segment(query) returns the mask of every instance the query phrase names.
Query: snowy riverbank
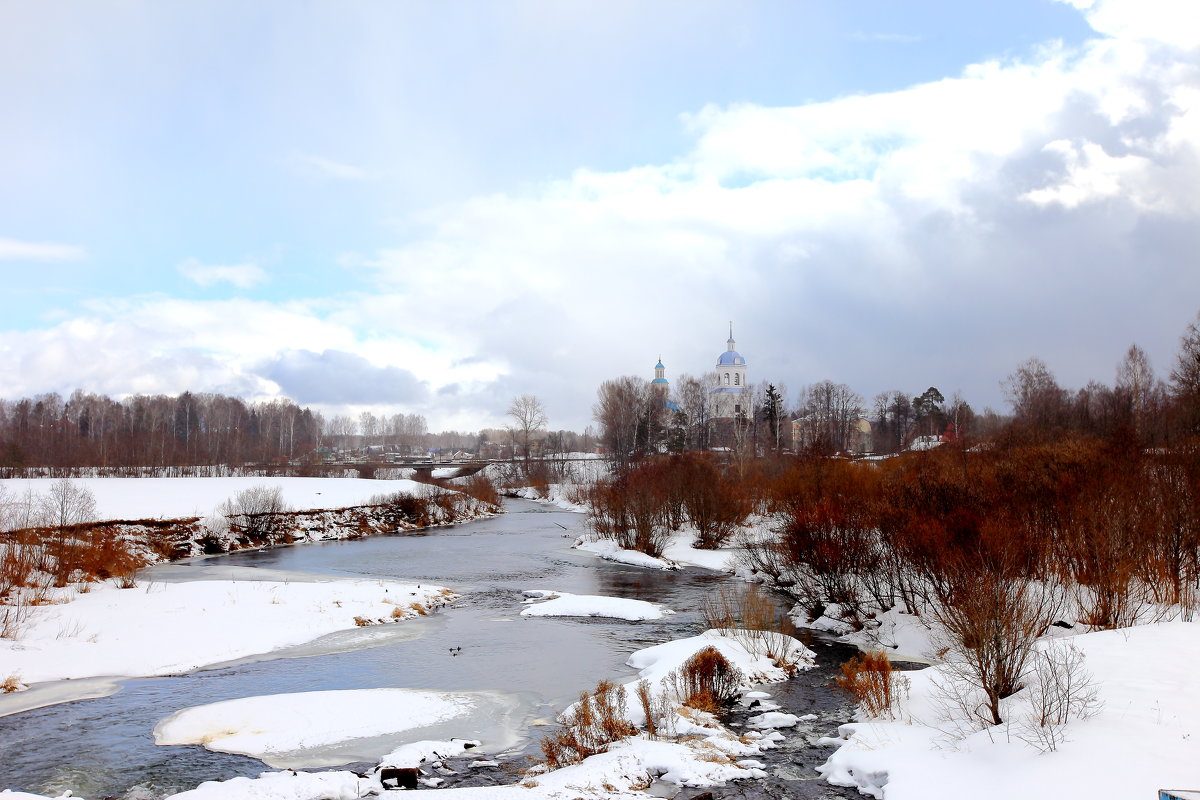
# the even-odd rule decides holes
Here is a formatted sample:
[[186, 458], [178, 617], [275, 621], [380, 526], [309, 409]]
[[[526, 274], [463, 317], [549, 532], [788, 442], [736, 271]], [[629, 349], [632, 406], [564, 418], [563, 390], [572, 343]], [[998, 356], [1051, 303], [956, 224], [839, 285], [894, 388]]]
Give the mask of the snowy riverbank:
[[1195, 680], [1194, 666], [1200, 658], [1200, 624], [1175, 622], [1082, 634], [1043, 643], [1044, 648], [1076, 647], [1085, 657], [1084, 666], [1091, 675], [1097, 702], [1089, 716], [1071, 719], [1056, 732], [1062, 738], [1051, 750], [1046, 743], [1047, 730], [1035, 726], [1034, 694], [1027, 688], [1004, 700], [1005, 725], [993, 727], [973, 726], [938, 686], [951, 683], [946, 666], [906, 673], [910, 688], [894, 719], [873, 719], [842, 726], [840, 739], [827, 740], [840, 748], [821, 769], [829, 781], [887, 800], [954, 800], [968, 796], [977, 800], [1042, 799], [1085, 797], [1094, 800], [1154, 797], [1159, 788], [1200, 788], [1200, 684]]
[[[656, 737], [643, 733], [617, 741], [605, 752], [553, 771], [536, 768], [511, 785], [441, 789], [439, 794], [458, 800], [550, 800], [619, 798], [645, 800], [651, 796], [644, 791], [656, 782], [682, 787], [708, 787], [766, 776], [755, 756], [778, 745], [785, 735], [768, 724], [740, 733], [721, 724], [714, 715], [680, 705], [677, 699], [664, 706]], [[441, 761], [477, 748], [479, 753], [494, 752], [487, 742], [463, 739], [411, 742], [382, 757], [377, 768], [365, 776], [344, 770], [320, 773], [264, 772], [258, 778], [211, 782], [174, 796], [171, 800], [356, 800], [363, 797], [400, 798], [400, 791], [386, 789], [384, 769], [412, 770], [412, 779], [429, 788], [442, 785], [449, 770]], [[239, 752], [276, 753], [314, 736], [329, 740], [330, 728], [322, 714], [296, 714], [294, 709], [311, 698], [292, 695], [275, 698], [255, 698], [185, 711], [158, 727], [161, 740], [204, 741], [207, 746], [226, 747], [220, 742], [233, 741]], [[662, 693], [687, 660], [705, 648], [714, 647], [743, 675], [737, 691], [748, 702], [769, 705], [769, 694], [754, 689], [759, 682], [785, 680], [790, 672], [735, 632], [712, 631], [632, 653], [627, 664], [639, 672], [626, 686], [631, 699], [626, 719], [644, 729], [646, 722], [633, 697], [634, 688], [643, 678]], [[315, 703], [333, 703], [349, 737], [364, 733], [356, 723], [362, 717], [366, 730], [389, 724], [378, 720], [377, 706], [398, 702], [405, 713], [384, 715], [395, 728], [397, 718], [423, 724], [433, 718], [454, 720], [476, 700], [470, 697], [424, 692], [399, 692], [383, 689], [351, 694], [354, 702], [344, 703], [341, 697], [316, 698]], [[791, 669], [811, 667], [814, 655], [798, 641], [775, 642]], [[790, 715], [777, 715], [780, 728], [795, 724]], [[224, 739], [212, 738], [218, 727]]]
[[[331, 580], [318, 582], [202, 580], [164, 583], [149, 582], [138, 588], [121, 589], [105, 583], [83, 592], [71, 587], [51, 590], [46, 604], [26, 607], [13, 638], [0, 639], [0, 680], [6, 679], [15, 687], [44, 682], [97, 677], [112, 678], [174, 674], [312, 641], [335, 631], [392, 623], [429, 613], [457, 597], [445, 587], [374, 580]], [[28, 707], [20, 691], [0, 696], [0, 714], [16, 712]], [[69, 685], [64, 685], [57, 701], [72, 699]]]

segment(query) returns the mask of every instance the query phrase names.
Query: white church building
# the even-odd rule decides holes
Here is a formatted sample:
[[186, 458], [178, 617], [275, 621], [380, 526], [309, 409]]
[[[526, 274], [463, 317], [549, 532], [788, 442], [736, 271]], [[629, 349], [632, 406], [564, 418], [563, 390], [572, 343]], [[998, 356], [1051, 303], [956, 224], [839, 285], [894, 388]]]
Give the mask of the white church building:
[[[710, 378], [712, 382], [709, 391], [712, 402], [713, 420], [731, 420], [752, 415], [751, 401], [752, 395], [748, 380], [746, 359], [737, 350], [730, 322], [729, 338], [726, 343], [726, 350], [720, 354]], [[665, 369], [661, 356], [655, 366], [655, 377], [650, 383], [664, 398], [664, 402], [676, 411], [679, 407], [669, 400], [669, 384], [665, 376]]]
[[745, 358], [737, 352], [731, 322], [726, 351], [721, 353], [716, 362], [716, 384], [710, 391], [714, 401], [713, 406], [715, 419], [732, 419], [751, 416], [751, 395], [747, 378], [747, 363]]

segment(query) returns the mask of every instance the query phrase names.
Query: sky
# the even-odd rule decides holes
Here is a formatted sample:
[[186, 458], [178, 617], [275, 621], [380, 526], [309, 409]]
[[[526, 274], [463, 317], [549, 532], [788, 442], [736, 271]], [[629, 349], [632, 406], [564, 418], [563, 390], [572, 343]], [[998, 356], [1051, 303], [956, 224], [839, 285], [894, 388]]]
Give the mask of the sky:
[[827, 379], [850, 386], [868, 402], [883, 390], [960, 392], [975, 408], [1007, 409], [999, 383], [1029, 356], [1043, 359], [1064, 387], [1112, 381], [1118, 361], [1137, 342], [1164, 378], [1200, 305], [1200, 8], [1193, 0], [804, 0], [405, 1], [160, 3], [153, 0], [0, 1], [0, 398], [81, 390], [108, 394], [221, 392], [258, 400], [284, 396], [326, 413], [423, 413], [431, 430], [502, 426], [512, 397], [531, 392], [544, 402], [551, 429], [584, 429], [601, 381], [626, 374], [650, 377], [660, 356], [671, 380], [712, 370], [732, 327], [751, 379], [787, 386], [792, 403], [803, 386]]

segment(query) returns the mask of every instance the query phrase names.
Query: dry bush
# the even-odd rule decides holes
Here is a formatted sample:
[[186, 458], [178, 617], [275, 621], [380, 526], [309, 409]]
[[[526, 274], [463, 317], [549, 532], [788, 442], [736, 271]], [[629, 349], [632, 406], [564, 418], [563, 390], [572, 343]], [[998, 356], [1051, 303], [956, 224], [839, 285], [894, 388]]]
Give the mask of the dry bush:
[[455, 490], [444, 490], [433, 495], [431, 499], [433, 504], [442, 511], [445, 519], [454, 519], [458, 517], [460, 511], [466, 500], [466, 496]]
[[1091, 675], [1084, 666], [1085, 655], [1073, 644], [1046, 647], [1035, 654], [1029, 684], [1031, 712], [1018, 728], [1018, 738], [1044, 752], [1055, 751], [1065, 739], [1065, 727], [1070, 719], [1085, 719], [1097, 713], [1102, 705]]
[[149, 558], [136, 551], [131, 542], [123, 538], [111, 526], [101, 525], [94, 527], [76, 526], [65, 538], [53, 571], [57, 585], [62, 585], [71, 580], [89, 581], [115, 579], [121, 588], [133, 588], [136, 584], [136, 572], [149, 563]]
[[602, 679], [592, 693], [582, 692], [576, 704], [560, 718], [561, 728], [557, 733], [542, 740], [541, 746], [547, 767], [554, 769], [579, 762], [588, 757], [605, 751], [611, 743], [638, 733], [638, 729], [629, 722], [626, 716], [626, 693], [624, 688]]
[[751, 654], [772, 659], [780, 667], [787, 669], [795, 667], [793, 658], [795, 627], [788, 615], [772, 596], [755, 584], [746, 584], [740, 588], [722, 587], [716, 594], [707, 594], [702, 603], [702, 613], [707, 627], [719, 631], [737, 641]]
[[677, 693], [684, 705], [717, 714], [726, 703], [736, 697], [744, 678], [743, 673], [729, 662], [717, 648], [710, 646], [697, 652], [684, 663], [678, 675]]
[[660, 558], [670, 536], [670, 528], [668, 523], [665, 485], [662, 472], [656, 466], [647, 464], [629, 471], [612, 480], [597, 482], [588, 494], [589, 520], [598, 537], [614, 539], [622, 549], [636, 550]]
[[647, 679], [643, 679], [636, 685], [636, 694], [644, 714], [646, 722], [646, 731], [649, 738], [653, 739], [657, 738], [657, 722], [655, 716], [654, 700], [650, 683]]
[[678, 500], [674, 505], [680, 506], [698, 533], [697, 548], [714, 549], [722, 547], [736, 529], [744, 523], [752, 508], [749, 495], [740, 485], [723, 472], [713, 456], [706, 453], [691, 453], [672, 460], [670, 467], [674, 476], [673, 487]]
[[933, 614], [941, 626], [941, 643], [946, 649], [945, 664], [955, 678], [982, 692], [985, 700], [962, 709], [968, 717], [976, 717], [987, 724], [1002, 724], [1001, 701], [1020, 690], [1034, 651], [1034, 643], [1059, 616], [1062, 605], [1062, 594], [1053, 588], [1018, 577], [1000, 575], [993, 572], [960, 575], [934, 607]]
[[874, 718], [895, 715], [906, 688], [906, 679], [896, 675], [887, 656], [880, 652], [866, 652], [841, 664], [840, 673], [834, 680], [836, 686], [851, 696], [866, 716]]
[[477, 473], [469, 477], [464, 483], [457, 487], [466, 494], [476, 499], [493, 506], [500, 506], [502, 502], [500, 493], [491, 481], [483, 473]]
[[284, 529], [282, 516], [292, 510], [283, 500], [282, 487], [259, 485], [250, 487], [237, 493], [234, 497], [220, 506], [219, 510], [229, 520], [231, 530], [240, 535], [252, 544], [264, 544], [275, 540], [282, 534]]
[[416, 496], [403, 491], [373, 495], [368, 501], [369, 505], [386, 507], [389, 512], [409, 523], [421, 527], [428, 525], [430, 518], [429, 507], [431, 502], [428, 498]]

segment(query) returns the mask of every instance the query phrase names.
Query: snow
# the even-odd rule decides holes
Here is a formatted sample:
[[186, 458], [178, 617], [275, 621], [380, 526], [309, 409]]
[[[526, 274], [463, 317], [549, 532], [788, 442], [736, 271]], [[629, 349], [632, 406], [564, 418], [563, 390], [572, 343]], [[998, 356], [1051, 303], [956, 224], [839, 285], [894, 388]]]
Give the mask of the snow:
[[[882, 649], [892, 660], [904, 660], [917, 662], [928, 661], [938, 648], [934, 641], [934, 632], [932, 624], [918, 616], [907, 613], [898, 606], [887, 611], [876, 614], [874, 618], [867, 621], [862, 630], [842, 636], [842, 641], [859, 646], [864, 649]], [[831, 611], [827, 610], [822, 620], [827, 619]], [[815, 623], [812, 627], [821, 627]]]
[[[72, 483], [88, 489], [94, 494], [99, 520], [137, 520], [153, 518], [172, 519], [204, 516], [226, 500], [247, 489], [258, 487], [280, 487], [285, 503], [295, 510], [336, 509], [367, 504], [372, 496], [401, 492], [422, 496], [439, 490], [435, 487], [409, 480], [383, 480], [347, 478], [259, 477], [217, 477], [125, 478], [71, 478]], [[43, 495], [55, 481], [50, 479], [3, 479], [0, 485], [19, 498], [28, 491]]]
[[576, 484], [548, 484], [544, 495], [537, 487], [524, 487], [514, 490], [514, 494], [518, 497], [554, 506], [560, 509], [576, 513], [587, 513], [588, 509], [586, 504], [572, 501], [570, 498], [579, 496], [580, 490]]
[[948, 713], [933, 684], [947, 674], [943, 666], [906, 674], [911, 683], [898, 720], [871, 720], [842, 726], [840, 739], [827, 741], [841, 746], [820, 769], [829, 781], [891, 800], [947, 800], [964, 797], [985, 800], [1085, 797], [1095, 800], [1156, 796], [1158, 787], [1199, 785], [1200, 683], [1195, 680], [1194, 665], [1200, 661], [1200, 624], [1174, 622], [1086, 634], [1043, 642], [1044, 648], [1076, 647], [1083, 652], [1102, 706], [1091, 718], [1070, 720], [1064, 729], [1065, 739], [1054, 751], [1042, 752], [1019, 738], [1029, 729], [1029, 690], [1022, 691], [1004, 701], [1005, 725], [979, 730], [954, 732], [965, 727], [962, 712]]
[[686, 527], [671, 535], [661, 558], [651, 556], [639, 551], [622, 549], [613, 539], [580, 539], [575, 542], [575, 548], [595, 555], [605, 560], [637, 566], [666, 570], [672, 570], [684, 566], [694, 566], [719, 572], [732, 573], [736, 571], [740, 548], [729, 546], [717, 549], [702, 549], [694, 546], [696, 535], [694, 530]]
[[[637, 651], [626, 661], [627, 665], [639, 670], [639, 679], [646, 679], [655, 685], [673, 671], [677, 671], [685, 662], [699, 651], [711, 646], [719, 650], [730, 664], [740, 670], [745, 676], [744, 689], [749, 691], [757, 684], [785, 681], [789, 676], [788, 670], [778, 665], [775, 659], [766, 653], [768, 643], [772, 652], [778, 652], [785, 663], [793, 663], [799, 668], [805, 669], [813, 666], [815, 654], [796, 639], [782, 634], [761, 632], [764, 638], [754, 638], [752, 632], [709, 630], [697, 636], [674, 640]], [[635, 680], [627, 686], [637, 686]]]
[[799, 716], [776, 711], [768, 711], [768, 712], [749, 718], [746, 724], [749, 728], [761, 730], [795, 727], [800, 720]]
[[482, 744], [480, 740], [454, 739], [448, 741], [424, 740], [403, 745], [390, 752], [379, 761], [379, 767], [402, 768], [415, 768], [423, 764], [463, 755], [470, 750], [478, 748]]
[[154, 730], [156, 744], [166, 745], [198, 744], [215, 751], [253, 756], [274, 767], [335, 765], [360, 759], [329, 760], [315, 754], [347, 742], [414, 731], [468, 716], [478, 710], [480, 698], [476, 693], [458, 693], [392, 688], [318, 691], [239, 698], [181, 710], [159, 723]]
[[632, 599], [590, 595], [578, 595], [548, 590], [528, 590], [523, 593], [528, 598], [525, 603], [536, 603], [522, 610], [521, 616], [532, 617], [602, 617], [638, 621], [660, 619], [675, 612], [654, 603]]
[[376, 783], [350, 772], [333, 771], [316, 773], [272, 772], [263, 773], [256, 779], [241, 777], [223, 781], [211, 781], [203, 783], [195, 789], [171, 796], [170, 800], [356, 800], [364, 796], [368, 788], [377, 787]]
[[456, 597], [443, 587], [374, 580], [333, 580], [310, 582], [202, 580], [176, 583], [147, 583], [141, 588], [119, 589], [110, 584], [98, 584], [85, 594], [70, 588], [53, 591], [53, 604], [32, 606], [14, 639], [0, 639], [0, 676], [16, 676], [25, 683], [104, 676], [150, 676], [182, 673], [210, 665], [308, 642], [331, 632], [417, 616]]

